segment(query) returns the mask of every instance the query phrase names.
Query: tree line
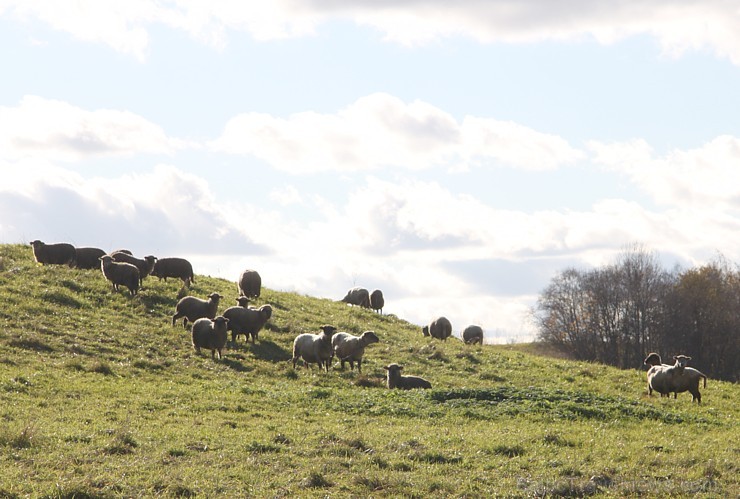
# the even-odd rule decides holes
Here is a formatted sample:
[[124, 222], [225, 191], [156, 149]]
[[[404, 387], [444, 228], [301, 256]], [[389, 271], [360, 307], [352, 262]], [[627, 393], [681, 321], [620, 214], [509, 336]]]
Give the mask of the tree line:
[[710, 263], [697, 268], [665, 270], [656, 255], [637, 245], [625, 250], [611, 265], [587, 270], [568, 268], [556, 275], [541, 294], [533, 311], [540, 341], [562, 348], [579, 360], [596, 361], [624, 368], [639, 368], [649, 352], [658, 352], [665, 363], [672, 363], [673, 355], [684, 354], [692, 357], [690, 364], [713, 378], [737, 382], [740, 378], [740, 271], [720, 256]]

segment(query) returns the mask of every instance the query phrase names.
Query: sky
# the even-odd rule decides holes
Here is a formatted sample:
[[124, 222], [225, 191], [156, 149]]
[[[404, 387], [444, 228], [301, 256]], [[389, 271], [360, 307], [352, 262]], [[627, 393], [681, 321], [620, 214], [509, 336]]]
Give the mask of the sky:
[[561, 0], [371, 0], [273, 0], [265, 3], [224, 0], [0, 0], [0, 243], [27, 243], [34, 239], [113, 249], [128, 248], [138, 255], [187, 257], [197, 273], [235, 280], [244, 268], [258, 269], [267, 288], [338, 300], [353, 286], [383, 289], [388, 312], [422, 326], [441, 314], [451, 319], [454, 335], [470, 324], [481, 324], [490, 343], [531, 341], [537, 333], [530, 315], [540, 293], [562, 270], [606, 265], [634, 244], [656, 253], [667, 268], [700, 266], [720, 256], [740, 262], [740, 4], [733, 0]]

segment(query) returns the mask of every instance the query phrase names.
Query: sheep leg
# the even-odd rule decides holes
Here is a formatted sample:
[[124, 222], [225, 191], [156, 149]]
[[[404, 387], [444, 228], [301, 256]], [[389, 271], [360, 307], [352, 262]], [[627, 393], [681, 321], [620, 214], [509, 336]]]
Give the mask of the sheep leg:
[[362, 361], [361, 360], [357, 360], [357, 364], [358, 374], [361, 374], [361, 365]]

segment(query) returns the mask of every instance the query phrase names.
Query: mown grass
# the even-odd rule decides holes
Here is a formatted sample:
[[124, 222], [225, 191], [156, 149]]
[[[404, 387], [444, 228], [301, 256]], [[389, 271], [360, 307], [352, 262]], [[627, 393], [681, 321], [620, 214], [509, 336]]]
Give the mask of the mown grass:
[[[737, 497], [740, 490], [737, 385], [710, 380], [700, 407], [685, 392], [676, 399], [647, 398], [643, 370], [624, 370], [540, 355], [532, 346], [468, 347], [457, 341], [440, 342], [422, 337], [418, 328], [392, 316], [381, 316], [336, 302], [266, 289], [257, 304], [271, 303], [275, 314], [255, 345], [240, 342], [219, 361], [193, 353], [186, 330], [169, 322], [181, 290], [178, 283], [147, 279], [139, 296], [113, 292], [98, 272], [36, 265], [24, 245], [0, 245], [0, 421], [0, 497], [241, 496], [265, 497], [384, 496], [427, 497], [626, 497]], [[352, 334], [374, 329], [382, 342], [368, 347], [362, 372], [291, 369], [292, 338], [328, 323]], [[431, 380], [434, 390], [405, 392], [385, 390], [383, 364], [401, 362], [408, 372]], [[215, 290], [227, 297], [220, 310], [233, 303], [235, 283], [199, 275], [190, 293], [202, 297]]]

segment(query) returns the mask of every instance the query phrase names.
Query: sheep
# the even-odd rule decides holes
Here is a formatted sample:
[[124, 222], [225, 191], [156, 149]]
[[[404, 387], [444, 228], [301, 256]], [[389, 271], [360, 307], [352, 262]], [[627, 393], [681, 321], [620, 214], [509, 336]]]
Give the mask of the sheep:
[[65, 243], [46, 244], [39, 240], [35, 240], [29, 243], [32, 247], [35, 261], [43, 265], [51, 264], [66, 265], [70, 267], [74, 267], [76, 260], [76, 252], [73, 245]]
[[387, 387], [390, 389], [397, 388], [406, 390], [418, 388], [425, 389], [431, 389], [432, 387], [431, 383], [425, 379], [415, 376], [405, 376], [400, 374], [403, 367], [395, 363], [383, 367], [387, 372]]
[[167, 277], [176, 277], [181, 279], [186, 287], [189, 287], [190, 283], [195, 283], [193, 269], [191, 263], [186, 259], [175, 257], [167, 257], [165, 258], [159, 258], [155, 263], [151, 271], [151, 275], [167, 281]]
[[355, 287], [348, 290], [346, 296], [340, 301], [353, 305], [360, 306], [364, 308], [370, 308], [370, 298], [368, 290], [364, 288], [360, 287]]
[[325, 325], [320, 328], [322, 332], [318, 334], [304, 333], [297, 336], [294, 341], [292, 363], [295, 370], [296, 363], [299, 358], [303, 359], [305, 368], [311, 363], [318, 363], [320, 371], [323, 365], [326, 372], [328, 372], [333, 354], [332, 347], [331, 338], [336, 331], [336, 327], [329, 325]]
[[111, 254], [112, 259], [117, 262], [125, 262], [134, 265], [138, 268], [139, 271], [140, 287], [143, 283], [143, 279], [150, 274], [157, 260], [157, 258], [151, 255], [146, 256], [142, 259], [137, 258], [125, 252], [115, 252]]
[[212, 320], [208, 318], [200, 318], [194, 322], [191, 334], [192, 344], [196, 352], [200, 354], [200, 348], [210, 349], [214, 359], [217, 351], [218, 355], [218, 359], [222, 359], [222, 351], [226, 344], [227, 340], [227, 330], [229, 319], [222, 316], [217, 316]]
[[259, 332], [272, 315], [272, 308], [268, 303], [258, 308], [250, 307], [243, 305], [230, 307], [225, 310], [222, 315], [229, 319], [228, 330], [232, 331], [232, 340], [235, 344], [239, 335], [245, 335], [246, 341], [249, 341], [250, 334], [252, 339], [252, 343], [255, 344]]
[[370, 295], [370, 308], [374, 311], [379, 312], [382, 316], [382, 310], [384, 306], [384, 297], [382, 291], [376, 288]]
[[462, 338], [465, 344], [474, 344], [478, 343], [482, 346], [484, 337], [483, 330], [480, 325], [469, 325], [463, 330], [462, 334]]
[[99, 268], [100, 264], [100, 258], [106, 254], [104, 250], [94, 247], [75, 247], [76, 261], [75, 266], [79, 269], [86, 269], [86, 270]]
[[673, 356], [676, 362], [672, 367], [661, 363], [660, 356], [655, 353], [651, 353], [644, 361], [646, 364], [651, 366], [647, 374], [649, 396], [654, 389], [663, 396], [669, 396], [672, 391], [675, 400], [677, 394], [688, 390], [692, 395], [692, 402], [695, 401], [701, 405], [701, 395], [699, 391], [700, 380], [704, 378], [704, 388], [706, 388], [707, 376], [693, 368], [687, 367], [687, 362], [692, 358], [684, 355]]
[[176, 306], [176, 312], [172, 318], [172, 327], [176, 322], [179, 318], [184, 317], [183, 326], [187, 330], [188, 321], [193, 322], [201, 318], [213, 319], [216, 315], [219, 300], [223, 297], [219, 293], [214, 292], [208, 295], [208, 300], [204, 300], [193, 296], [186, 296], [179, 300]]
[[422, 328], [422, 332], [424, 336], [430, 336], [445, 341], [452, 334], [452, 327], [450, 321], [445, 317], [439, 317], [433, 320], [429, 325]]
[[139, 288], [140, 281], [138, 268], [131, 264], [123, 262], [115, 262], [110, 255], [103, 255], [100, 259], [102, 272], [105, 278], [112, 282], [114, 291], [118, 291], [118, 285], [124, 285], [129, 289], [131, 296], [135, 295]]
[[341, 332], [334, 334], [331, 340], [334, 355], [340, 359], [342, 371], [347, 360], [350, 364], [350, 369], [354, 370], [354, 362], [357, 362], [358, 373], [361, 373], [361, 366], [365, 348], [370, 344], [379, 342], [377, 335], [372, 331], [365, 331], [361, 336], [357, 337], [345, 332]]
[[256, 298], [260, 296], [261, 288], [261, 277], [257, 271], [248, 269], [241, 273], [238, 283], [238, 292], [242, 295], [248, 298]]

